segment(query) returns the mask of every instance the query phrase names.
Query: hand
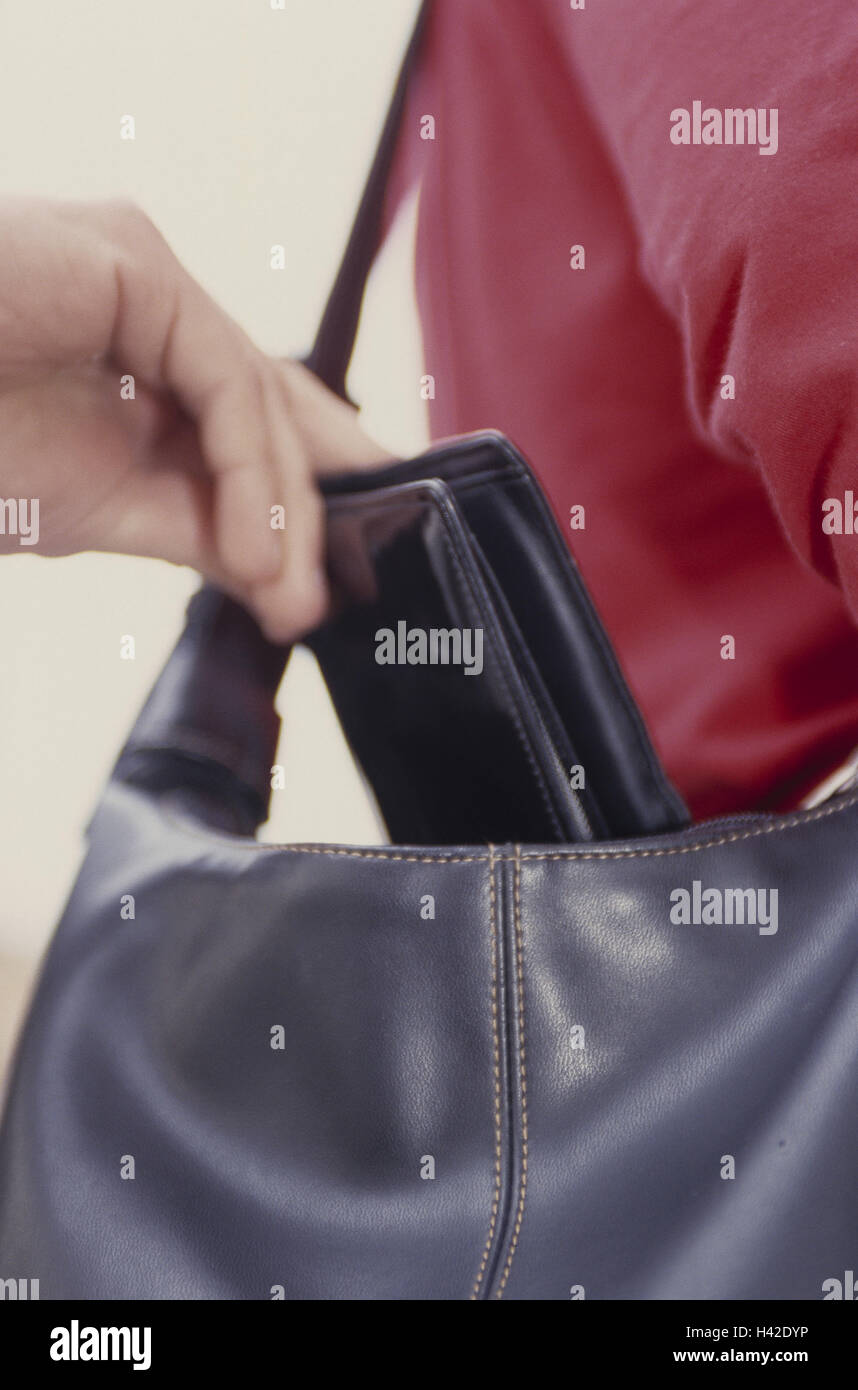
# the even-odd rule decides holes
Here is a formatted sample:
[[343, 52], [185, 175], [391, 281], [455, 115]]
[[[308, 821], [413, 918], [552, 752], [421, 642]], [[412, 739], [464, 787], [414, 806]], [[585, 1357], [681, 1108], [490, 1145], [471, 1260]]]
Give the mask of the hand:
[[[265, 356], [185, 271], [149, 219], [135, 206], [119, 202], [96, 204], [1, 198], [0, 203], [0, 499], [39, 498], [39, 553], [59, 556], [91, 549], [152, 556], [193, 567], [250, 606], [272, 640], [289, 641], [319, 622], [328, 603], [323, 568], [323, 508], [313, 480], [321, 473], [375, 466], [389, 459], [357, 426], [356, 414], [298, 364]], [[19, 551], [19, 536], [0, 535], [0, 552]], [[271, 507], [285, 509], [285, 530], [271, 529]], [[134, 399], [122, 399], [122, 378], [134, 377]]]

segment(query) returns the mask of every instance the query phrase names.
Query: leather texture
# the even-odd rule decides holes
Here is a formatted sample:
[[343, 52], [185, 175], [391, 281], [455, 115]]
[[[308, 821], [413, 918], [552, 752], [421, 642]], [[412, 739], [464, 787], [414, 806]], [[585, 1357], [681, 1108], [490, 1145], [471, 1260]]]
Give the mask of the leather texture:
[[[282, 1288], [286, 1299], [568, 1299], [573, 1288], [591, 1299], [819, 1299], [823, 1282], [855, 1266], [857, 985], [854, 862], [858, 807], [855, 796], [802, 815], [599, 846], [459, 850], [264, 847], [224, 833], [141, 788], [114, 780], [92, 824], [90, 853], [52, 949], [22, 1043], [0, 1144], [0, 1273], [40, 1279], [42, 1298], [268, 1299]], [[671, 925], [668, 895], [698, 879], [708, 887], [777, 885], [781, 899], [777, 934], [763, 937], [753, 926]], [[120, 921], [120, 896], [134, 891], [136, 919]], [[724, 1155], [735, 1157], [735, 1180], [720, 1177]], [[133, 1181], [119, 1176], [127, 1155], [136, 1161]], [[434, 920], [420, 916], [426, 894], [434, 896]], [[283, 1027], [283, 1049], [271, 1049], [271, 1028]]]
[[[687, 810], [665, 776], [583, 582], [526, 460], [503, 435], [488, 431], [444, 442], [415, 459], [380, 472], [328, 482], [329, 554], [335, 586], [349, 598], [343, 617], [309, 639], [338, 707], [343, 726], [377, 794], [392, 839], [408, 842], [598, 839], [675, 828], [688, 822]], [[368, 660], [374, 631], [417, 613], [417, 626], [482, 625], [485, 634], [486, 672], [476, 681], [439, 667], [431, 689], [426, 670], [392, 672]], [[403, 520], [409, 486], [428, 489], [426, 508]], [[359, 543], [354, 534], [360, 512], [385, 507], [388, 519], [363, 528]], [[373, 575], [372, 588], [382, 599], [374, 606], [350, 578], [356, 572]], [[585, 767], [586, 785], [572, 791], [571, 767]], [[421, 795], [414, 796], [413, 776], [421, 775]]]
[[[337, 600], [331, 620], [306, 639], [318, 660], [343, 726], [393, 840], [405, 843], [463, 843], [600, 839], [681, 827], [688, 812], [665, 777], [588, 595], [526, 462], [503, 436], [488, 432], [449, 442], [385, 471], [327, 482], [329, 579]], [[187, 630], [119, 759], [118, 775], [158, 789], [179, 759], [197, 786], [232, 781], [228, 829], [250, 834], [264, 818], [278, 725], [272, 706], [288, 651], [266, 644], [249, 618], [215, 590], [205, 590], [192, 603]], [[481, 634], [481, 670], [469, 677], [461, 664], [378, 665], [376, 634], [399, 626], [428, 632], [467, 629]], [[584, 768], [585, 786], [574, 787], [573, 767]]]
[[[89, 828], [89, 851], [46, 961], [16, 1058], [0, 1138], [0, 1280], [38, 1279], [46, 1299], [814, 1299], [858, 1264], [858, 946], [855, 856], [858, 796], [850, 791], [813, 810], [780, 817], [753, 815], [694, 826], [665, 778], [580, 578], [525, 462], [506, 439], [489, 434], [448, 442], [404, 465], [326, 486], [336, 612], [309, 641], [395, 841], [391, 848], [261, 845], [253, 837], [266, 812], [278, 725], [272, 703], [288, 653], [267, 644], [248, 614], [210, 588], [192, 599], [186, 629], [129, 737]], [[418, 26], [309, 364], [342, 397], [409, 70], [417, 53]], [[485, 669], [377, 664], [374, 633], [401, 620], [420, 627], [482, 627]], [[737, 922], [709, 921], [730, 897]], [[586, 786], [571, 786], [570, 765], [584, 766]]]
[[[855, 1268], [858, 1036], [854, 846], [858, 796], [787, 817], [752, 816], [652, 833], [650, 815], [678, 815], [591, 607], [545, 511], [527, 516], [534, 483], [495, 437], [452, 444], [351, 487], [332, 486], [328, 500], [339, 608], [313, 639], [393, 820], [542, 825], [555, 749], [526, 683], [511, 676], [540, 652], [540, 692], [576, 718], [569, 731], [598, 755], [625, 763], [623, 793], [605, 799], [594, 776], [592, 806], [641, 818], [635, 837], [537, 844], [269, 847], [252, 836], [265, 809], [278, 720], [271, 709], [285, 654], [264, 641], [248, 615], [213, 589], [191, 600], [189, 623], [120, 757], [89, 829], [90, 850], [46, 962], [19, 1051], [0, 1139], [0, 1276], [39, 1279], [42, 1298], [425, 1300], [821, 1298], [824, 1282]], [[456, 668], [378, 667], [371, 630], [383, 616], [486, 622], [486, 667], [479, 677]], [[542, 580], [569, 640], [555, 672], [541, 666], [542, 648], [517, 649], [516, 586]], [[675, 892], [762, 890], [769, 905], [756, 922], [674, 922]], [[494, 746], [505, 749], [487, 793], [468, 781]], [[404, 713], [391, 729], [397, 776], [379, 737], [400, 696]], [[469, 690], [466, 731], [450, 728], [456, 695]], [[520, 542], [533, 564], [495, 560]], [[519, 742], [516, 717], [525, 722], [536, 767]]]

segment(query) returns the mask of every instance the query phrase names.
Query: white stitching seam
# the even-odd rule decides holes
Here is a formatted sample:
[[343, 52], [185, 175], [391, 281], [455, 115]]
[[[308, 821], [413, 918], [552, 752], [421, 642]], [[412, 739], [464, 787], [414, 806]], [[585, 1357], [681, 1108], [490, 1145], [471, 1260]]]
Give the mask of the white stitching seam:
[[504, 1272], [495, 1297], [501, 1299], [508, 1281], [522, 1226], [526, 1198], [528, 1167], [528, 1129], [524, 985], [523, 964], [523, 935], [521, 913], [521, 901], [520, 846], [516, 844], [514, 852], [514, 886], [515, 966], [519, 1051], [519, 1080], [522, 1140], [521, 1149], [521, 1172], [518, 1203], [511, 1243]]
[[[567, 850], [554, 852], [525, 850], [519, 853], [504, 854], [494, 850], [494, 862], [513, 862], [517, 856], [523, 862], [571, 860], [603, 860], [660, 857], [687, 854], [802, 827], [854, 808], [858, 803], [858, 794], [845, 801], [739, 832], [735, 832], [698, 843], [670, 846], [663, 849], [622, 849], [599, 851]], [[440, 852], [426, 855], [408, 854], [393, 851], [308, 844], [270, 844], [246, 840], [208, 829], [190, 819], [168, 812], [172, 820], [182, 828], [202, 839], [245, 851], [272, 852], [384, 860], [414, 863], [435, 864], [489, 862], [492, 856], [489, 852], [466, 855]]]
[[491, 1004], [493, 1045], [494, 1109], [494, 1170], [493, 1193], [490, 1224], [481, 1262], [470, 1299], [477, 1300], [482, 1286], [492, 1247], [501, 1200], [502, 1152], [501, 1082], [499, 1025], [498, 1018], [498, 953], [496, 875], [494, 847], [489, 845], [491, 960], [492, 977]]

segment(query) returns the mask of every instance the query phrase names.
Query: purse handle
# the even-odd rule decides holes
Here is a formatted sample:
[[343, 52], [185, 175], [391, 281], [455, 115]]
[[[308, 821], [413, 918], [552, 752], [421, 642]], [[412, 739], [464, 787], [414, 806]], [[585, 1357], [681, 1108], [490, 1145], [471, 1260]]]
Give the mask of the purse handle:
[[[234, 833], [252, 835], [268, 814], [270, 772], [280, 729], [274, 701], [290, 649], [267, 641], [250, 613], [211, 585], [205, 585], [190, 602], [185, 630], [151, 693], [114, 768], [113, 781], [125, 781], [177, 800], [203, 821]], [[608, 798], [622, 825], [668, 827], [685, 821], [684, 807], [664, 779], [639, 717], [560, 533], [550, 542], [569, 603], [569, 621], [559, 643], [579, 670], [571, 685], [568, 670], [554, 671], [564, 693], [575, 689], [580, 728], [592, 728], [589, 746], [594, 761], [616, 771], [616, 794]], [[379, 244], [386, 190], [410, 77], [429, 8], [428, 0], [420, 9], [343, 257], [306, 365], [332, 390], [348, 402], [346, 384], [366, 283]], [[421, 459], [394, 466], [397, 483], [425, 478], [425, 467], [441, 467], [441, 445], [429, 465]], [[547, 506], [534, 489], [532, 522], [539, 533], [543, 520], [552, 529]], [[496, 461], [497, 440], [472, 440]], [[337, 479], [328, 479], [321, 485], [329, 500], [337, 494]], [[514, 463], [519, 481], [531, 477], [523, 460]], [[364, 486], [385, 486], [383, 470]], [[518, 527], [517, 539], [527, 541], [527, 528]], [[503, 512], [502, 494], [493, 492]], [[364, 766], [371, 783], [374, 768]], [[348, 488], [361, 485], [351, 477]]]
[[350, 405], [355, 406], [346, 389], [346, 379], [353, 354], [366, 286], [380, 243], [386, 194], [397, 145], [410, 77], [415, 66], [431, 0], [423, 0], [399, 73], [380, 137], [340, 265], [320, 322], [312, 348], [303, 361], [325, 385]]
[[[273, 704], [292, 647], [269, 643], [248, 611], [207, 583], [191, 599], [183, 633], [148, 698], [114, 767], [112, 781], [125, 781], [175, 798], [209, 824], [241, 835], [252, 835], [268, 815], [269, 776], [281, 725]], [[340, 264], [305, 365], [331, 390], [352, 406], [346, 387], [366, 286], [380, 242], [386, 193], [411, 75], [432, 0], [423, 0], [395, 85], [382, 130]]]

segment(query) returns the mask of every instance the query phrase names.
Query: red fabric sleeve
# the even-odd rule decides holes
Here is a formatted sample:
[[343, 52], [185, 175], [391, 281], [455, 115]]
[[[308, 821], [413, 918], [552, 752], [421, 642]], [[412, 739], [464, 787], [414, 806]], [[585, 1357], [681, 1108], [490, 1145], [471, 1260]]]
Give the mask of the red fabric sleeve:
[[[692, 414], [707, 440], [735, 461], [748, 461], [760, 468], [787, 535], [803, 558], [841, 585], [854, 616], [858, 617], [858, 535], [826, 535], [822, 529], [822, 501], [858, 489], [858, 277], [855, 266], [858, 237], [858, 27], [853, 7], [838, 0], [591, 0], [583, 11], [558, 0], [549, 9], [559, 45], [573, 65], [612, 153], [640, 235], [642, 273], [681, 330]], [[758, 145], [672, 144], [671, 113], [698, 101], [706, 108], [778, 108], [777, 152], [761, 155]], [[721, 377], [735, 377], [735, 400], [721, 398]]]

